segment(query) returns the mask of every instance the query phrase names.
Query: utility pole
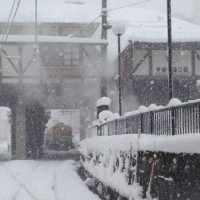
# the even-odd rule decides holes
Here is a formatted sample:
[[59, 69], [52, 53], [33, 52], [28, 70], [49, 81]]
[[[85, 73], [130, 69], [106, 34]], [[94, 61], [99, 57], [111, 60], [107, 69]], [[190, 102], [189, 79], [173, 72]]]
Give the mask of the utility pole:
[[119, 34], [117, 35], [118, 39], [118, 74], [119, 78], [118, 76], [119, 82], [119, 115], [122, 116], [122, 95], [121, 80], [121, 43], [120, 39], [121, 35]]
[[[107, 96], [107, 72], [106, 74], [107, 68], [106, 70], [107, 64], [107, 47], [106, 45], [101, 47], [101, 73], [101, 81], [100, 85], [101, 91], [101, 97], [106, 96]], [[108, 27], [107, 22], [107, 0], [102, 0], [102, 26], [101, 39], [103, 40], [107, 40], [107, 31]]]
[[171, 14], [171, 0], [167, 0], [167, 24], [168, 28], [167, 26], [168, 34], [168, 70], [169, 74], [168, 83], [169, 99], [170, 101], [173, 97], [173, 73], [172, 69], [173, 71], [172, 56], [172, 31]]
[[[168, 68], [169, 72], [168, 85], [169, 95], [169, 99], [170, 101], [173, 97], [173, 63], [172, 44], [172, 31], [171, 8], [171, 0], [167, 0], [167, 21], [168, 39]], [[175, 118], [174, 109], [172, 106], [171, 111], [171, 132], [173, 136], [175, 133]]]

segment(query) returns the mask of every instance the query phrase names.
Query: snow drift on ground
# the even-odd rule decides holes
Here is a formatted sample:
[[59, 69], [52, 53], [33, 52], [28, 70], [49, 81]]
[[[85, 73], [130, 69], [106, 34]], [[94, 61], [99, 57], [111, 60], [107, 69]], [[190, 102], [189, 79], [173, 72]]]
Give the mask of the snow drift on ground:
[[64, 200], [100, 200], [96, 195], [89, 191], [85, 183], [81, 180], [76, 171], [75, 162], [73, 161], [32, 161], [18, 161], [0, 162], [0, 200]]

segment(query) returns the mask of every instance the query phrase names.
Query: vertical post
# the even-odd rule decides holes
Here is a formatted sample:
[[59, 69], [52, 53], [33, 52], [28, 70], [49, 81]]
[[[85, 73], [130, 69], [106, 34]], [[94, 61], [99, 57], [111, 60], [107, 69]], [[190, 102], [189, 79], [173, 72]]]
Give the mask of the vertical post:
[[1, 50], [0, 57], [0, 85], [2, 82], [2, 52]]
[[[101, 64], [102, 62], [101, 71], [102, 69], [100, 88], [101, 86], [101, 97], [106, 96], [107, 96], [107, 77], [106, 73], [107, 61], [107, 46], [105, 45], [101, 47], [101, 60], [102, 58]], [[102, 28], [101, 39], [107, 40], [107, 0], [102, 0]]]
[[[173, 97], [173, 75], [172, 68], [173, 70], [172, 58], [173, 60], [172, 55], [172, 31], [171, 14], [171, 0], [167, 0], [167, 20], [168, 24], [167, 22], [168, 32], [168, 66], [169, 74], [168, 85], [169, 95], [169, 99], [170, 101]], [[172, 134], [173, 136], [175, 131], [174, 128], [174, 113], [172, 110]]]
[[149, 121], [150, 125], [150, 134], [153, 135], [154, 135], [154, 114], [151, 110], [149, 115], [150, 117]]
[[37, 19], [37, 0], [35, 0], [35, 48], [37, 52], [37, 40], [38, 32]]
[[152, 76], [153, 74], [153, 59], [152, 50], [148, 50], [149, 54], [149, 75]]
[[19, 46], [19, 68], [18, 72], [19, 82], [19, 93], [16, 117], [16, 159], [22, 160], [26, 158], [26, 143], [25, 126], [25, 113], [23, 100], [22, 96], [23, 94], [22, 90], [23, 80], [23, 74], [22, 57], [22, 48], [23, 47]]
[[196, 51], [195, 50], [191, 50], [191, 62], [192, 72], [192, 76], [195, 76], [196, 72], [196, 66], [195, 57]]
[[122, 100], [121, 85], [121, 52], [120, 41], [120, 37], [121, 35], [119, 34], [117, 35], [118, 39], [118, 78], [119, 82], [118, 80], [119, 86], [118, 85], [119, 89], [119, 115], [122, 116]]
[[168, 85], [169, 89], [168, 87], [169, 93], [169, 100], [173, 98], [173, 82], [172, 78], [173, 74], [172, 73], [172, 66], [173, 68], [172, 63], [172, 33], [171, 16], [171, 0], [167, 0], [167, 19], [168, 35], [168, 68], [169, 74]]

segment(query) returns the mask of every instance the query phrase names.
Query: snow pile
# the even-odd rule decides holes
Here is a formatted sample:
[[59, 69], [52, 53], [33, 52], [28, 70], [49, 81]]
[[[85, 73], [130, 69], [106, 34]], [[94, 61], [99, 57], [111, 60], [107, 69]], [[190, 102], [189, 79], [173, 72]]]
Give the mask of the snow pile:
[[133, 181], [133, 185], [128, 185], [128, 173], [131, 169], [135, 177], [135, 172], [136, 166], [130, 165], [130, 155], [134, 161], [137, 157], [137, 151], [165, 152], [174, 153], [178, 154], [183, 153], [191, 154], [200, 153], [200, 134], [191, 134], [171, 136], [157, 136], [144, 134], [140, 135], [136, 134], [129, 134], [127, 135], [103, 136], [99, 137], [95, 137], [83, 140], [80, 144], [79, 151], [83, 155], [82, 164], [84, 167], [91, 175], [99, 180], [106, 185], [109, 186], [117, 191], [123, 196], [128, 198], [141, 199], [141, 195], [142, 189]]
[[161, 136], [143, 135], [143, 133], [140, 137], [139, 141], [139, 145], [138, 147], [140, 150], [147, 151], [145, 150], [157, 152], [159, 151], [164, 152], [175, 153], [179, 154], [180, 153], [189, 153], [193, 154], [196, 153], [200, 153], [200, 134], [187, 134], [183, 135], [167, 136]]
[[111, 99], [108, 97], [101, 97], [101, 98], [97, 100], [96, 106], [98, 107], [104, 105], [108, 105], [109, 106], [111, 102]]
[[105, 136], [90, 138], [83, 140], [80, 144], [80, 149], [79, 147], [80, 152], [86, 155], [91, 153], [94, 151], [105, 151], [109, 152], [110, 150], [113, 151], [117, 150], [126, 151], [130, 149], [130, 148], [134, 151], [140, 150], [143, 151], [147, 151], [160, 152], [158, 151], [173, 153], [200, 153], [200, 134], [190, 134], [170, 136], [159, 136], [143, 134], [140, 135], [136, 134], [129, 134], [127, 135], [123, 135]]
[[182, 102], [178, 99], [176, 98], [174, 98], [170, 100], [167, 106], [170, 107], [181, 105]]
[[0, 107], [0, 125], [1, 123], [0, 130], [0, 157], [6, 158], [10, 158], [11, 156], [11, 121], [10, 123], [11, 117], [11, 110], [7, 107]]
[[[136, 166], [130, 163], [130, 155], [134, 161], [136, 158], [136, 143], [133, 142], [138, 140], [134, 139], [132, 144], [132, 142], [129, 135], [122, 136], [112, 136], [108, 137], [104, 136], [100, 137], [96, 137], [84, 140], [80, 144], [79, 150], [85, 159], [82, 160], [82, 163], [86, 170], [94, 177], [104, 184], [114, 189], [118, 192], [123, 196], [131, 199], [135, 199], [140, 200], [142, 195], [142, 188], [134, 181], [136, 180], [131, 180], [132, 184], [130, 186], [128, 183], [129, 176], [129, 172], [132, 171], [134, 175], [135, 173]], [[138, 136], [134, 134], [135, 138]]]
[[120, 117], [118, 113], [112, 113], [114, 112], [107, 110], [103, 110], [105, 111], [100, 112], [99, 116], [99, 120], [98, 120], [100, 125], [107, 122], [112, 121], [116, 119], [119, 119]]
[[[102, 110], [99, 114], [99, 118], [96, 120], [95, 120], [92, 122], [91, 133], [86, 136], [89, 137], [94, 137], [98, 135], [99, 127], [104, 124], [108, 122], [113, 121], [120, 118], [119, 114], [117, 113], [113, 113], [112, 111], [108, 110]], [[111, 103], [111, 99], [108, 97], [100, 97], [102, 98], [98, 99], [96, 104], [97, 108], [103, 106], [109, 106]], [[107, 135], [108, 131], [107, 129], [106, 129], [104, 133], [104, 135]], [[104, 127], [106, 128], [108, 127]]]
[[152, 104], [148, 107], [147, 107], [143, 105], [138, 108], [139, 109], [134, 111], [128, 112], [127, 111], [124, 115], [124, 117], [127, 117], [139, 114], [148, 112], [153, 111], [159, 110], [163, 108], [166, 108], [160, 105], [160, 106], [155, 105], [157, 104]]

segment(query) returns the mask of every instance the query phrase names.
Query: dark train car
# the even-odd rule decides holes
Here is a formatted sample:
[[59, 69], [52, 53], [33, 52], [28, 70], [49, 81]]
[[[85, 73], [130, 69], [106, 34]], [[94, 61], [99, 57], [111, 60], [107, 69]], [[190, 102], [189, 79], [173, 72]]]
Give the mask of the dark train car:
[[44, 146], [46, 150], [47, 150], [66, 151], [71, 149], [74, 148], [72, 131], [72, 127], [69, 125], [65, 125], [64, 123], [60, 123], [50, 128], [46, 129], [45, 134]]

